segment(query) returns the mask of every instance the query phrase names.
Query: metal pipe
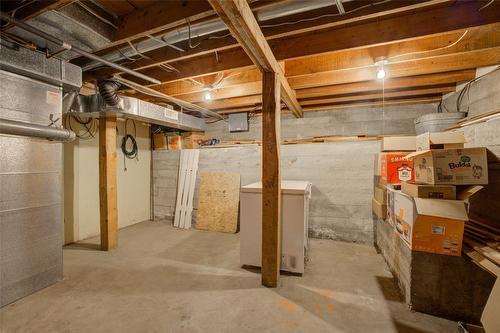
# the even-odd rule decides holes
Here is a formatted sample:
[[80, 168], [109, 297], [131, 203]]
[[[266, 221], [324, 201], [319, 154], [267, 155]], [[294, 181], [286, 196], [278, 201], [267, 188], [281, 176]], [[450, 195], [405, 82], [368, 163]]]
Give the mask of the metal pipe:
[[4, 134], [22, 136], [30, 137], [41, 138], [53, 141], [70, 142], [74, 140], [76, 135], [73, 131], [66, 129], [62, 128], [50, 127], [42, 125], [28, 123], [0, 118], [0, 134]]
[[148, 81], [152, 83], [157, 84], [161, 83], [160, 81], [125, 67], [107, 60], [101, 57], [95, 55], [61, 40], [40, 30], [17, 19], [12, 17], [6, 13], [0, 11], [0, 18], [24, 30], [40, 37], [46, 40], [59, 45], [64, 49], [71, 50], [80, 55], [99, 62], [106, 65], [116, 69], [122, 72], [129, 74], [141, 79]]

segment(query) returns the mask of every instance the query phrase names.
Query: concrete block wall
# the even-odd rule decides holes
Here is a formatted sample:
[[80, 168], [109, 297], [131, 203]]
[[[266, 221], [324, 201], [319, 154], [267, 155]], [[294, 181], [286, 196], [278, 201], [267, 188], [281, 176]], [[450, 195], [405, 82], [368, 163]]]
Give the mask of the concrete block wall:
[[[373, 236], [371, 206], [374, 154], [380, 150], [380, 141], [364, 141], [360, 142], [347, 142], [316, 144], [284, 145], [281, 150], [282, 180], [306, 180], [312, 182], [312, 198], [310, 204], [310, 228], [309, 232], [312, 237], [333, 239], [363, 243], [373, 243]], [[193, 216], [195, 224], [198, 198], [199, 176], [201, 172], [240, 172], [242, 186], [261, 179], [261, 146], [251, 145], [242, 147], [201, 149], [199, 162], [198, 177], [195, 191]], [[179, 156], [179, 152], [155, 151], [153, 155], [153, 174], [155, 186], [155, 215], [159, 218], [171, 218], [175, 207], [175, 182]]]
[[154, 219], [172, 219], [174, 215], [177, 191], [178, 170], [180, 161], [180, 151], [155, 150], [152, 157], [153, 171], [152, 177], [153, 181], [153, 203]]
[[[375, 141], [350, 142], [315, 144], [283, 145], [281, 151], [282, 179], [291, 180], [307, 180], [313, 183], [310, 216], [310, 236], [363, 243], [373, 243], [373, 228], [371, 214], [371, 206], [374, 154], [380, 151], [380, 143], [376, 140]], [[352, 108], [318, 112], [306, 112], [304, 118], [298, 119], [290, 115], [283, 115], [281, 123], [281, 136], [286, 139], [333, 135], [409, 135], [415, 134], [414, 119], [428, 113], [435, 112], [436, 104], [423, 104], [421, 105], [395, 106], [368, 108]], [[261, 179], [261, 149], [256, 144], [238, 147], [201, 149], [198, 172], [208, 171], [215, 172], [237, 172], [241, 174], [242, 186]], [[172, 219], [175, 208], [176, 186], [179, 158], [179, 152], [163, 151], [153, 151], [154, 217]], [[207, 126], [206, 135], [223, 140], [232, 139], [260, 139], [262, 128], [261, 117], [250, 119], [250, 132], [229, 133], [226, 122], [220, 121]], [[196, 220], [198, 178], [194, 200], [193, 224]]]
[[[340, 135], [346, 136], [359, 135], [396, 135], [401, 134], [408, 135], [415, 134], [414, 119], [426, 114], [436, 112], [437, 104], [420, 104], [416, 105], [408, 105], [367, 108], [348, 108], [329, 111], [305, 112], [303, 118], [298, 119], [289, 114], [283, 115], [281, 121], [281, 138], [286, 139], [297, 139], [317, 136]], [[250, 127], [248, 132], [229, 133], [227, 124], [224, 120], [207, 126], [206, 133], [209, 137], [217, 138], [222, 140], [253, 139], [261, 139], [262, 129], [262, 123], [260, 115], [250, 119]]]

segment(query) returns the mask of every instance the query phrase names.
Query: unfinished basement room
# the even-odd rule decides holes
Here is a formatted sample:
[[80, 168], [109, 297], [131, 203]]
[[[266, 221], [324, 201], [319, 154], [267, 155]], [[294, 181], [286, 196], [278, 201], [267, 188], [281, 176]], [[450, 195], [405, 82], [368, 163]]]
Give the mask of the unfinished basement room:
[[0, 333], [116, 332], [159, 333], [297, 333], [500, 333], [500, 177], [500, 0], [0, 0]]

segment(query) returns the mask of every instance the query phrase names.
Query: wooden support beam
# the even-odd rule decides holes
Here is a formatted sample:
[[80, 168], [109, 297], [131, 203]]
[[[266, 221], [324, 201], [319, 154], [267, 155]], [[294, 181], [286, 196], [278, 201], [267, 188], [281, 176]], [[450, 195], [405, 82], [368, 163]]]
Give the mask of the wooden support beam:
[[117, 189], [116, 166], [116, 117], [108, 117], [106, 118], [100, 118], [99, 125], [99, 188], [100, 210], [101, 249], [107, 251], [117, 247]]
[[252, 60], [254, 64], [264, 72], [272, 72], [277, 73], [280, 80], [281, 88], [281, 95], [284, 102], [297, 118], [303, 116], [300, 104], [298, 102], [294, 92], [285, 77], [283, 69], [274, 56], [246, 0], [209, 0], [209, 2], [222, 20], [223, 20], [232, 34], [238, 41], [247, 54]]
[[279, 278], [281, 257], [281, 188], [280, 165], [280, 81], [279, 74], [271, 72], [263, 72], [262, 91], [263, 106], [262, 131], [262, 272], [262, 284], [267, 287], [277, 287]]

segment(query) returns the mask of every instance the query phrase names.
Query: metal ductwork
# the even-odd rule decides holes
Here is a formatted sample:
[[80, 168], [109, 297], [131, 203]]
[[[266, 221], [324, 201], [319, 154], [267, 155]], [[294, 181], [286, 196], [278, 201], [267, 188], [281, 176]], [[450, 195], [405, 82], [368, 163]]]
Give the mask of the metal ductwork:
[[70, 142], [75, 139], [75, 134], [73, 131], [66, 129], [27, 123], [13, 120], [4, 119], [0, 118], [0, 134], [4, 134], [20, 136], [40, 138], [49, 140], [53, 141]]
[[119, 96], [119, 102], [115, 105], [109, 105], [100, 94], [86, 96], [78, 96], [66, 114], [72, 114], [82, 118], [101, 118], [112, 117], [133, 119], [147, 123], [159, 125], [190, 131], [203, 131], [205, 126], [205, 122], [203, 118], [194, 117], [188, 114], [176, 111], [169, 106], [162, 106], [144, 101], [136, 98], [125, 96]]
[[98, 86], [99, 92], [101, 96], [106, 103], [108, 105], [116, 107], [120, 102], [120, 96], [118, 96], [117, 92], [120, 87], [120, 83], [110, 80], [103, 80], [98, 83]]

